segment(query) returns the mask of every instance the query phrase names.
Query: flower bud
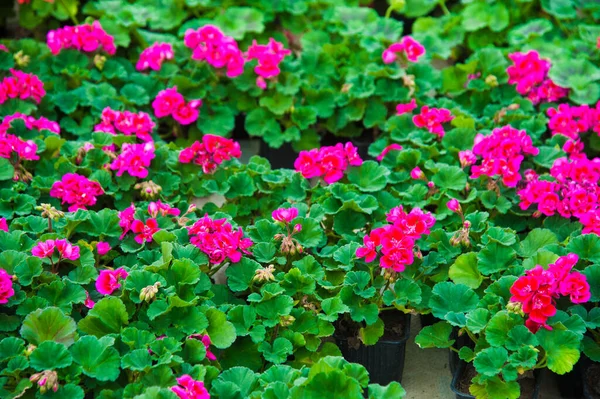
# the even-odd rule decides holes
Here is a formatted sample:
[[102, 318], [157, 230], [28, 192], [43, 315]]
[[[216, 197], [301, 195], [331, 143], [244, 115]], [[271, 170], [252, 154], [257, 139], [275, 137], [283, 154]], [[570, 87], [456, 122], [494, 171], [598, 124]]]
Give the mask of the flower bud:
[[104, 66], [107, 59], [106, 57], [99, 54], [96, 54], [93, 61], [95, 66], [101, 71], [102, 71]]
[[418, 167], [416, 167], [412, 169], [410, 173], [411, 178], [415, 180], [425, 179], [426, 177], [422, 170]]
[[274, 274], [272, 273], [276, 270], [272, 264], [265, 268], [255, 270], [255, 275], [252, 280], [261, 282], [266, 281], [271, 281], [275, 280]]
[[140, 300], [143, 301], [149, 302], [153, 299], [154, 299], [156, 295], [161, 284], [160, 282], [157, 282], [153, 285], [151, 285], [143, 288], [139, 296]]
[[460, 204], [457, 199], [450, 199], [452, 200], [448, 201], [447, 206], [449, 210], [455, 213], [462, 213], [462, 210]]
[[492, 75], [488, 75], [485, 79], [485, 83], [489, 86], [493, 88], [498, 86], [498, 80], [496, 76]]
[[469, 221], [465, 221], [463, 224], [463, 228], [466, 229], [470, 229], [471, 225], [471, 222]]
[[300, 224], [296, 224], [294, 227], [294, 231], [296, 232], [300, 232], [302, 229], [302, 225]]
[[287, 327], [294, 323], [295, 319], [296, 318], [290, 315], [286, 315], [284, 316], [280, 316], [280, 320], [279, 324], [283, 327]]
[[13, 55], [16, 64], [20, 67], [26, 67], [30, 62], [30, 56], [24, 54], [22, 50]]

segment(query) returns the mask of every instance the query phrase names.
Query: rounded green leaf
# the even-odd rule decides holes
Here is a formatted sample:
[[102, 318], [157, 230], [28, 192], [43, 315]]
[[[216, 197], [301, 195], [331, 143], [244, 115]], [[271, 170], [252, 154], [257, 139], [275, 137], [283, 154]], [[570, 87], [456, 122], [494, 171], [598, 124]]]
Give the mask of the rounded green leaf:
[[32, 353], [29, 358], [31, 367], [38, 371], [49, 370], [53, 370], [63, 368], [70, 366], [73, 360], [72, 356], [64, 345], [60, 343], [49, 341], [45, 341], [38, 346]]
[[363, 192], [374, 192], [382, 190], [387, 184], [388, 180], [387, 178], [390, 172], [389, 169], [379, 165], [374, 161], [365, 161], [359, 168], [350, 168], [347, 176], [349, 181], [357, 185]]
[[455, 262], [449, 269], [449, 277], [456, 283], [465, 285], [473, 289], [479, 288], [484, 278], [477, 268], [477, 254], [471, 252], [469, 253], [463, 254], [458, 257]]
[[113, 340], [104, 338], [100, 340], [94, 336], [89, 335], [83, 337], [71, 346], [70, 350], [74, 360], [80, 365], [84, 374], [100, 381], [113, 381], [117, 379], [120, 373], [120, 357], [118, 351], [110, 345]]
[[39, 345], [45, 341], [52, 341], [63, 344], [68, 347], [74, 342], [76, 334], [76, 325], [74, 320], [63, 313], [59, 308], [53, 307], [49, 307], [44, 309], [39, 309], [27, 315], [20, 330], [21, 336], [29, 342], [35, 345]]

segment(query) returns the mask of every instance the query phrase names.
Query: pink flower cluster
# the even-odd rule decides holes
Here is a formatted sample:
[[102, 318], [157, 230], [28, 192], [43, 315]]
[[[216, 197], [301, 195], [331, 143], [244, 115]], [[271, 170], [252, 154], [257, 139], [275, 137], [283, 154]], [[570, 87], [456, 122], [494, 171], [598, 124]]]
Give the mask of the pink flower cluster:
[[93, 130], [103, 132], [114, 134], [118, 132], [128, 136], [133, 134], [143, 141], [152, 141], [151, 133], [155, 125], [149, 114], [142, 112], [135, 113], [128, 111], [116, 111], [107, 107], [102, 111], [101, 118], [101, 123], [96, 125]]
[[203, 135], [202, 142], [196, 141], [189, 147], [182, 150], [179, 155], [179, 161], [182, 163], [194, 163], [201, 166], [204, 173], [208, 174], [213, 173], [222, 162], [235, 158], [241, 158], [240, 144], [233, 140], [214, 135]]
[[471, 169], [471, 178], [475, 179], [483, 175], [491, 177], [501, 175], [503, 183], [508, 187], [515, 187], [521, 179], [520, 168], [522, 162], [525, 154], [537, 155], [540, 151], [532, 145], [531, 137], [527, 134], [525, 130], [519, 130], [508, 125], [503, 127], [494, 129], [491, 135], [485, 136], [478, 134], [475, 138], [474, 146], [472, 151], [474, 155], [482, 157], [481, 165], [474, 165]]
[[0, 269], [0, 304], [6, 304], [11, 297], [15, 294], [13, 286], [12, 276], [7, 273], [5, 269]]
[[55, 248], [59, 255], [59, 259], [64, 259], [75, 260], [79, 259], [80, 255], [80, 248], [77, 246], [70, 243], [65, 239], [59, 239], [55, 240], [51, 239], [43, 242], [38, 242], [32, 249], [32, 255], [41, 258], [52, 258]]
[[532, 50], [526, 53], [516, 52], [508, 55], [514, 64], [507, 68], [507, 73], [509, 77], [508, 84], [516, 84], [516, 89], [519, 94], [526, 96], [535, 104], [542, 102], [552, 102], [564, 97], [568, 94], [568, 90], [558, 86], [547, 76], [551, 65], [550, 61], [541, 59], [537, 51]]
[[53, 183], [50, 192], [50, 196], [56, 198], [61, 199], [61, 204], [69, 204], [68, 211], [73, 212], [79, 209], [87, 209], [88, 206], [92, 206], [96, 204], [98, 195], [99, 196], [105, 193], [99, 183], [88, 179], [87, 177], [74, 173], [68, 173], [63, 176], [61, 180]]
[[3, 158], [10, 159], [14, 153], [20, 158], [26, 160], [37, 160], [40, 158], [36, 154], [38, 148], [36, 143], [30, 140], [25, 141], [14, 135], [6, 134], [0, 134], [0, 157]]
[[191, 243], [197, 247], [209, 257], [209, 261], [213, 264], [218, 264], [224, 261], [228, 258], [231, 262], [236, 263], [240, 261], [242, 253], [249, 254], [247, 250], [253, 243], [249, 238], [245, 238], [241, 228], [234, 230], [231, 225], [226, 219], [221, 219], [213, 220], [207, 214], [188, 228]]
[[287, 225], [288, 224], [298, 216], [298, 209], [294, 208], [278, 208], [272, 212], [272, 218], [276, 221], [284, 223]]
[[580, 137], [580, 134], [588, 132], [591, 129], [600, 136], [600, 102], [598, 102], [595, 108], [591, 108], [587, 105], [577, 106], [570, 106], [567, 104], [561, 104], [556, 108], [548, 108], [547, 114], [550, 118], [548, 125], [553, 135], [560, 134], [568, 137], [573, 140], [578, 141]]
[[600, 234], [600, 188], [597, 183], [600, 178], [600, 159], [596, 158], [590, 161], [584, 154], [574, 154], [570, 158], [560, 158], [555, 161], [550, 171], [551, 176], [554, 177], [555, 181], [540, 180], [533, 170], [528, 173], [528, 182], [525, 188], [519, 191], [520, 207], [524, 210], [535, 204], [538, 208], [538, 212], [547, 216], [551, 216], [558, 212], [564, 218], [577, 217], [584, 227], [583, 234], [591, 233]]
[[227, 36], [217, 27], [213, 25], [206, 25], [196, 30], [188, 29], [185, 34], [184, 39], [184, 45], [192, 50], [192, 59], [200, 61], [205, 61], [212, 66], [216, 68], [227, 68], [227, 76], [231, 78], [239, 76], [243, 73], [245, 61], [244, 56], [237, 43], [232, 37]]
[[3, 231], [8, 232], [8, 224], [6, 218], [1, 217], [0, 220], [0, 230]]
[[173, 49], [171, 44], [167, 43], [161, 43], [155, 42], [154, 44], [147, 48], [143, 50], [138, 61], [135, 68], [139, 71], [145, 70], [149, 68], [156, 71], [160, 70], [164, 61], [174, 59], [174, 54]]
[[51, 52], [55, 55], [59, 54], [62, 49], [69, 49], [71, 48], [86, 52], [94, 52], [102, 48], [107, 54], [111, 55], [115, 54], [116, 50], [113, 37], [106, 33], [97, 20], [90, 24], [84, 24], [73, 26], [67, 26], [49, 31], [47, 35], [47, 44]]
[[548, 318], [556, 314], [556, 300], [561, 296], [569, 296], [571, 303], [586, 303], [591, 298], [590, 287], [584, 274], [572, 270], [579, 258], [576, 254], [571, 253], [565, 256], [560, 257], [546, 269], [539, 265], [532, 269], [527, 271], [525, 275], [516, 280], [510, 290], [512, 295], [511, 300], [522, 304], [522, 309], [528, 316], [526, 323], [527, 327], [534, 333], [541, 327], [551, 329], [546, 323]]
[[103, 256], [108, 253], [111, 249], [110, 243], [101, 241], [97, 243], [97, 249], [98, 255]]
[[176, 85], [174, 87], [163, 90], [158, 93], [152, 104], [156, 117], [161, 118], [171, 116], [178, 122], [183, 125], [188, 125], [196, 121], [199, 115], [198, 108], [202, 106], [202, 100], [193, 100], [186, 102], [182, 94], [178, 93]]
[[110, 169], [117, 171], [116, 175], [119, 176], [126, 172], [130, 175], [135, 177], [144, 178], [148, 176], [148, 170], [147, 170], [155, 156], [154, 152], [155, 148], [153, 142], [149, 142], [142, 144], [135, 144], [125, 143], [122, 145], [121, 152], [113, 161], [110, 165]]
[[34, 74], [27, 73], [14, 69], [10, 69], [12, 76], [4, 78], [0, 83], [0, 105], [10, 99], [18, 98], [22, 100], [32, 98], [38, 105], [46, 93], [43, 82]]
[[184, 35], [184, 44], [192, 50], [192, 59], [206, 62], [216, 68], [226, 68], [227, 77], [233, 78], [243, 74], [246, 61], [257, 59], [258, 65], [254, 68], [257, 75], [257, 86], [263, 89], [267, 88], [265, 79], [276, 77], [280, 73], [279, 64], [291, 51], [284, 48], [283, 44], [270, 38], [269, 43], [265, 45], [260, 45], [254, 40], [245, 55], [240, 49], [237, 42], [231, 37], [227, 36], [217, 27], [213, 25], [206, 25], [196, 30], [189, 29]]
[[256, 59], [259, 64], [253, 69], [258, 76], [256, 83], [263, 90], [267, 88], [265, 79], [273, 78], [279, 75], [280, 71], [279, 65], [287, 55], [291, 54], [290, 49], [285, 49], [283, 44], [276, 41], [271, 37], [268, 44], [264, 45], [258, 45], [255, 39], [252, 44], [248, 49], [246, 56], [248, 61]]
[[349, 166], [360, 166], [363, 162], [352, 143], [349, 142], [344, 145], [339, 143], [334, 146], [326, 146], [308, 151], [301, 151], [294, 164], [295, 170], [301, 173], [305, 178], [324, 177], [324, 181], [329, 184], [336, 182], [343, 178], [345, 172]]
[[120, 211], [118, 215], [120, 219], [119, 225], [123, 231], [120, 240], [130, 231], [136, 234], [135, 239], [139, 244], [143, 244], [146, 242], [151, 242], [155, 233], [160, 230], [157, 220], [155, 218], [158, 216], [177, 216], [180, 214], [180, 210], [160, 201], [155, 202], [150, 202], [147, 209], [148, 213], [151, 217], [144, 222], [135, 218], [136, 209], [134, 204], [122, 211]]
[[384, 64], [390, 64], [397, 60], [399, 54], [403, 54], [409, 62], [417, 62], [420, 57], [425, 54], [425, 48], [416, 40], [409, 36], [404, 36], [400, 42], [392, 44], [383, 52], [382, 57]]
[[150, 218], [145, 222], [136, 219], [131, 223], [130, 228], [132, 232], [136, 233], [136, 236], [134, 238], [137, 243], [141, 245], [147, 242], [151, 242], [153, 239], [153, 235], [160, 230], [157, 222], [155, 218]]
[[171, 390], [181, 399], [210, 399], [210, 396], [204, 385], [203, 381], [197, 381], [192, 379], [192, 377], [186, 374], [176, 379], [178, 386], [171, 387]]
[[119, 268], [115, 270], [104, 270], [100, 271], [99, 275], [96, 281], [95, 285], [98, 292], [103, 295], [111, 295], [113, 292], [121, 287], [119, 280], [121, 279], [125, 279], [128, 277], [128, 273], [123, 268]]
[[420, 128], [427, 128], [428, 131], [442, 138], [445, 134], [443, 124], [451, 121], [455, 118], [448, 109], [442, 108], [430, 108], [427, 106], [423, 106], [419, 114], [413, 116], [413, 123]]
[[14, 120], [19, 119], [24, 121], [25, 126], [27, 129], [48, 130], [53, 133], [60, 134], [60, 127], [58, 123], [50, 120], [44, 117], [40, 117], [39, 120], [32, 116], [30, 116], [17, 112], [17, 113], [4, 117], [0, 125], [0, 135], [5, 134], [11, 127], [11, 122]]
[[430, 234], [430, 229], [435, 223], [435, 217], [430, 213], [422, 211], [420, 208], [414, 208], [407, 214], [401, 205], [390, 210], [387, 215], [387, 220], [390, 224], [372, 230], [371, 233], [363, 238], [363, 246], [357, 249], [356, 256], [360, 258], [364, 258], [367, 263], [373, 262], [380, 253], [380, 267], [385, 268], [390, 268], [397, 272], [403, 272], [406, 266], [413, 263], [415, 254], [416, 241], [424, 235]]
[[131, 225], [135, 219], [135, 215], [136, 209], [133, 203], [129, 207], [118, 213], [118, 216], [120, 220], [119, 225], [123, 231], [120, 237], [121, 241], [127, 233], [131, 230]]

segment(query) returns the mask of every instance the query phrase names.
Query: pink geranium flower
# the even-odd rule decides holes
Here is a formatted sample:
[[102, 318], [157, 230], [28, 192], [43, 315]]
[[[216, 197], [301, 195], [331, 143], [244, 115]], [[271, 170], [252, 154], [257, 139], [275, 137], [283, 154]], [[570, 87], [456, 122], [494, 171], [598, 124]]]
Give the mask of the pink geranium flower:
[[288, 224], [289, 223], [298, 216], [298, 210], [295, 208], [279, 208], [272, 212], [272, 216], [274, 220]]
[[0, 230], [7, 232], [8, 232], [8, 227], [7, 220], [4, 218], [0, 218]]
[[55, 247], [55, 241], [50, 239], [43, 242], [38, 242], [32, 249], [32, 255], [41, 258], [48, 258], [52, 257]]
[[104, 270], [100, 271], [99, 277], [97, 279], [95, 285], [98, 292], [103, 295], [111, 295], [113, 292], [121, 287], [119, 280], [127, 278], [128, 274], [123, 268], [119, 268], [115, 270]]
[[409, 103], [405, 104], [397, 104], [396, 109], [397, 115], [401, 115], [403, 114], [412, 112], [413, 110], [417, 108], [416, 100], [413, 97]]
[[130, 227], [132, 231], [137, 234], [135, 237], [135, 241], [140, 244], [144, 244], [146, 241], [151, 242], [153, 234], [160, 230], [157, 222], [155, 218], [150, 218], [145, 223], [140, 220], [134, 220]]
[[399, 43], [395, 43], [391, 45], [383, 52], [382, 57], [384, 63], [389, 64], [395, 62], [399, 54], [403, 54], [409, 62], [417, 62], [420, 57], [425, 54], [425, 48], [417, 41], [410, 36], [404, 36]]
[[97, 251], [100, 256], [102, 256], [109, 252], [111, 249], [111, 247], [108, 242], [98, 242], [97, 245]]
[[7, 273], [4, 269], [0, 269], [0, 304], [6, 304], [11, 297], [14, 296], [14, 292], [13, 285], [12, 276]]
[[88, 206], [92, 206], [96, 204], [98, 195], [99, 196], [105, 193], [99, 183], [88, 179], [87, 177], [74, 173], [68, 173], [63, 176], [61, 180], [54, 183], [51, 188], [50, 192], [50, 196], [61, 199], [62, 203], [70, 204], [68, 210], [72, 212], [78, 209], [87, 209]]
[[177, 379], [178, 386], [171, 387], [171, 390], [181, 399], [210, 399], [210, 396], [204, 385], [202, 381], [193, 380], [191, 376], [187, 375], [183, 375]]
[[67, 26], [54, 30], [50, 30], [47, 35], [47, 44], [52, 54], [57, 55], [63, 49], [73, 48], [85, 52], [94, 52], [101, 49], [110, 55], [115, 54], [116, 50], [114, 38], [106, 33], [98, 21], [95, 21], [91, 24], [84, 24], [73, 26]]
[[167, 43], [158, 43], [158, 42], [143, 50], [137, 63], [136, 68], [139, 72], [148, 69], [148, 68], [157, 71], [161, 69], [162, 63], [166, 60], [170, 60], [174, 58], [174, 54], [173, 49], [171, 44]]
[[84, 302], [84, 306], [88, 308], [88, 309], [92, 309], [95, 305], [95, 303], [90, 297], [88, 292], [86, 290], [86, 298]]

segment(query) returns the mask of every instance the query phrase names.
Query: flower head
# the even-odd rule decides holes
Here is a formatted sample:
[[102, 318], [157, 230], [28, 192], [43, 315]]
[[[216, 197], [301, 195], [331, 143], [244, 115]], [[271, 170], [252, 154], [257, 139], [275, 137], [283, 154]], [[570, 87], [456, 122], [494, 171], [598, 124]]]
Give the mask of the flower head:
[[0, 304], [6, 304], [10, 298], [14, 295], [12, 276], [7, 273], [5, 269], [0, 269]]
[[104, 270], [100, 271], [99, 276], [96, 281], [95, 285], [98, 292], [103, 295], [111, 295], [113, 292], [121, 287], [119, 280], [127, 278], [128, 274], [123, 268], [119, 268], [115, 270]]
[[274, 220], [288, 224], [289, 223], [298, 216], [298, 210], [295, 208], [280, 208], [272, 212], [272, 216]]

